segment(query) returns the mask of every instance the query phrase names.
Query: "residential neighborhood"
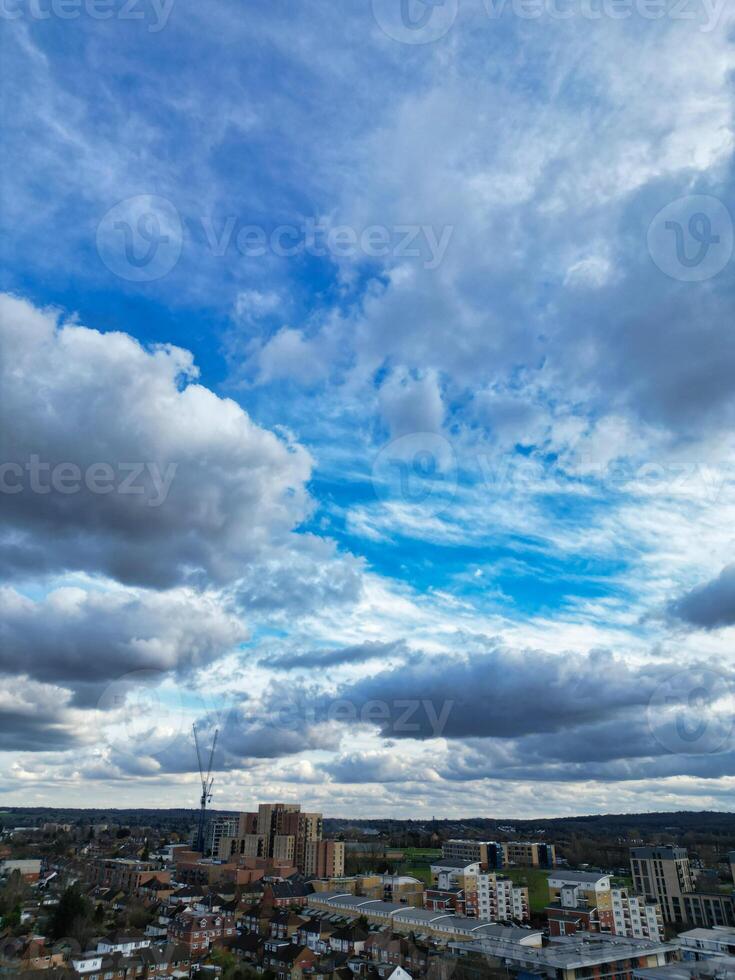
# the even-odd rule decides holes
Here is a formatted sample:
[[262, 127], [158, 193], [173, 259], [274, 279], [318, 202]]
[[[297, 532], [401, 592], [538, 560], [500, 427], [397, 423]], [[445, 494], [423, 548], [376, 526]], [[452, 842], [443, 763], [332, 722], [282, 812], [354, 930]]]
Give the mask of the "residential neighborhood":
[[735, 856], [729, 851], [713, 869], [679, 845], [629, 847], [629, 868], [601, 869], [569, 867], [563, 847], [547, 841], [494, 841], [476, 838], [433, 840], [439, 835], [428, 827], [434, 847], [400, 849], [386, 841], [383, 852], [411, 867], [377, 870], [374, 844], [368, 833], [355, 840], [324, 839], [322, 814], [302, 812], [298, 804], [268, 803], [235, 816], [210, 817], [204, 852], [194, 850], [195, 839], [142, 827], [51, 825], [3, 830], [0, 845], [0, 977], [102, 980], [165, 977], [263, 978], [267, 980], [440, 980], [447, 977], [582, 980], [606, 977], [649, 980], [735, 975]]

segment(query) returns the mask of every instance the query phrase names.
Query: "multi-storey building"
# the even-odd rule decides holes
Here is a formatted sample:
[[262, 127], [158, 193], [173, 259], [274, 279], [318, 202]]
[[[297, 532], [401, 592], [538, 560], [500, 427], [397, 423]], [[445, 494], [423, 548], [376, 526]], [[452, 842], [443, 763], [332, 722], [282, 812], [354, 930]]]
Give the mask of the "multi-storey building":
[[[528, 921], [530, 917], [528, 889], [493, 871], [484, 871], [478, 861], [467, 863], [461, 860], [443, 859], [431, 865], [432, 882], [436, 889], [444, 892], [444, 900], [451, 904], [451, 889], [462, 892], [456, 896], [454, 906], [460, 914], [492, 922], [505, 921]], [[436, 903], [435, 908], [442, 907]], [[427, 908], [429, 898], [427, 893]]]
[[476, 898], [477, 915], [479, 919], [494, 922], [504, 922], [508, 921], [525, 922], [530, 920], [528, 887], [515, 884], [511, 879], [493, 872], [482, 872], [476, 876], [477, 900]]
[[640, 939], [649, 939], [657, 941], [663, 941], [665, 933], [662, 912], [658, 902], [633, 893], [629, 889], [615, 886], [612, 889], [613, 931], [617, 935]]
[[442, 857], [446, 859], [480, 863], [484, 869], [501, 869], [510, 865], [553, 868], [556, 863], [555, 845], [539, 842], [502, 842], [451, 839], [442, 844]]
[[[223, 818], [213, 823], [210, 840], [212, 856], [220, 860], [234, 859], [238, 857], [267, 858], [296, 867], [304, 873], [328, 876], [344, 874], [344, 845], [340, 842], [322, 842], [323, 817], [321, 813], [302, 812], [299, 804], [269, 803], [260, 804], [257, 811], [242, 812], [237, 818]], [[321, 843], [335, 845], [330, 847], [321, 847]]]
[[487, 868], [502, 868], [504, 860], [502, 847], [498, 842], [452, 839], [442, 843], [442, 859], [463, 861], [467, 864], [476, 862]]
[[501, 845], [503, 850], [504, 866], [515, 865], [533, 867], [544, 867], [553, 868], [556, 864], [555, 845], [543, 842], [506, 842]]
[[735, 896], [721, 893], [688, 893], [683, 895], [684, 920], [696, 926], [712, 928], [719, 927], [735, 927]]
[[665, 922], [677, 922], [684, 921], [688, 918], [684, 903], [684, 894], [693, 892], [693, 880], [688, 855], [685, 848], [669, 846], [637, 847], [631, 849], [631, 867], [634, 889], [637, 893], [659, 902]]
[[345, 847], [344, 842], [331, 840], [306, 840], [305, 845], [303, 869], [305, 874], [319, 878], [336, 878], [344, 875], [345, 859]]
[[550, 875], [548, 881], [550, 903], [546, 910], [551, 935], [569, 935], [581, 930], [594, 932], [613, 933], [614, 929], [610, 875], [597, 872], [564, 871], [558, 870]]
[[231, 817], [219, 817], [211, 821], [209, 832], [209, 851], [212, 857], [225, 860], [230, 857], [232, 853], [231, 843], [238, 835], [240, 820], [236, 815]]
[[96, 883], [107, 888], [118, 889], [130, 894], [136, 894], [145, 886], [155, 882], [165, 885], [170, 883], [171, 876], [170, 871], [156, 870], [153, 862], [119, 858], [100, 859], [97, 865]]

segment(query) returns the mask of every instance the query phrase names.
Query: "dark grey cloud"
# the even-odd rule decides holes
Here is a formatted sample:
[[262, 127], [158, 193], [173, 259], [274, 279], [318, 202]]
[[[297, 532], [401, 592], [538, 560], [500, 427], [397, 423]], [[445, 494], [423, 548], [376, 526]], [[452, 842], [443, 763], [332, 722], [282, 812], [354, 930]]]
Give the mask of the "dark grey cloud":
[[69, 692], [57, 687], [39, 684], [29, 678], [0, 674], [0, 751], [17, 752], [47, 752], [60, 751], [82, 745], [83, 741], [78, 721], [68, 707]]
[[341, 688], [337, 696], [361, 709], [370, 704], [383, 705], [388, 716], [381, 721], [377, 707], [375, 715], [385, 737], [427, 738], [437, 734], [436, 726], [444, 710], [446, 721], [438, 734], [455, 740], [476, 737], [511, 738], [532, 733], [555, 733], [583, 723], [591, 724], [634, 707], [644, 709], [660, 684], [681, 668], [665, 662], [632, 667], [605, 650], [582, 654], [570, 652], [558, 655], [534, 650], [512, 650], [493, 643], [489, 648], [466, 657], [412, 659], [409, 663], [376, 674]]
[[302, 653], [288, 652], [262, 660], [260, 665], [273, 669], [281, 670], [326, 668], [350, 664], [357, 664], [372, 660], [386, 660], [391, 658], [408, 656], [407, 647], [403, 641], [387, 642], [369, 641], [364, 643], [340, 648], [315, 650]]
[[670, 612], [678, 618], [693, 626], [710, 630], [735, 624], [735, 563], [725, 567], [715, 579], [694, 588], [671, 604]]
[[247, 637], [244, 625], [216, 596], [183, 589], [160, 592], [119, 590], [103, 591], [66, 588], [54, 591], [41, 600], [34, 601], [8, 588], [0, 589], [0, 671], [28, 675], [40, 681], [57, 682], [78, 692], [78, 702], [94, 705], [102, 693], [105, 682], [138, 671], [169, 672], [188, 671], [217, 659]]

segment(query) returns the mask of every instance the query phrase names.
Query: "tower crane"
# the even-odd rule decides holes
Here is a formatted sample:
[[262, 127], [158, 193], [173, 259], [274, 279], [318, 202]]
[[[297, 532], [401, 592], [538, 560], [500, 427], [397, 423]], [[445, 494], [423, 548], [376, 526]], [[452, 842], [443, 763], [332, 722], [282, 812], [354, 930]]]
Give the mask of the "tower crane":
[[204, 855], [205, 842], [206, 808], [212, 797], [212, 787], [214, 779], [212, 772], [213, 759], [218, 737], [218, 729], [215, 730], [213, 741], [209, 757], [206, 773], [203, 765], [196, 725], [194, 723], [193, 730], [202, 790], [200, 801], [200, 810], [195, 849]]

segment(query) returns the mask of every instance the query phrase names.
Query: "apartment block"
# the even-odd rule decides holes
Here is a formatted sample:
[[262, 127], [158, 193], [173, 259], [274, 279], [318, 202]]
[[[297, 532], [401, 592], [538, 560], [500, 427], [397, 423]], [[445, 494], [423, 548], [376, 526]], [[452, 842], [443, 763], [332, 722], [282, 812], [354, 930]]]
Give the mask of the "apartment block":
[[664, 926], [661, 908], [658, 902], [633, 893], [629, 889], [621, 887], [612, 887], [613, 932], [617, 935], [640, 939], [649, 939], [660, 942], [664, 939]]
[[490, 841], [483, 841], [452, 839], [442, 843], [442, 859], [462, 861], [467, 864], [477, 862], [487, 868], [502, 868], [504, 861], [503, 849], [499, 843]]
[[529, 867], [542, 867], [553, 868], [556, 864], [555, 845], [541, 842], [506, 842], [501, 845], [503, 850], [504, 866], [515, 865]]
[[529, 897], [527, 887], [515, 884], [511, 879], [493, 872], [479, 873], [476, 878], [477, 884], [477, 915], [479, 919], [494, 922], [504, 922], [508, 921], [525, 922], [530, 921]]
[[656, 847], [636, 847], [631, 850], [631, 869], [635, 892], [659, 903], [665, 922], [677, 922], [686, 921], [688, 917], [684, 902], [684, 894], [693, 892], [693, 878], [686, 848], [670, 846], [658, 846]]
[[236, 815], [232, 817], [220, 817], [212, 820], [209, 826], [209, 837], [208, 846], [210, 854], [214, 857], [223, 860], [229, 858], [233, 852], [232, 847], [232, 841], [238, 837], [240, 820]]
[[501, 869], [508, 866], [541, 867], [553, 868], [556, 863], [555, 845], [541, 842], [498, 842], [452, 839], [443, 843], [441, 856], [446, 859], [480, 863], [484, 870]]
[[138, 893], [140, 889], [154, 882], [164, 885], [170, 884], [171, 876], [170, 871], [156, 870], [152, 862], [141, 861], [133, 859], [111, 858], [98, 860], [96, 871], [96, 883], [107, 888], [118, 889], [130, 894]]
[[345, 872], [345, 848], [344, 841], [338, 840], [310, 840], [304, 842], [304, 874], [314, 876], [318, 878], [340, 878]]
[[[444, 859], [431, 865], [432, 881], [435, 890], [439, 889], [439, 894], [431, 896], [427, 890], [426, 907], [440, 909], [442, 900], [447, 907], [453, 907], [458, 914], [491, 922], [506, 921], [524, 922], [530, 920], [528, 890], [525, 886], [517, 885], [510, 879], [493, 871], [484, 871], [479, 861], [468, 863], [454, 859]], [[452, 903], [452, 890], [462, 893], [455, 895]], [[433, 907], [429, 905], [430, 899], [434, 901]]]
[[213, 858], [224, 861], [254, 858], [272, 859], [285, 865], [292, 865], [304, 873], [322, 876], [339, 876], [344, 874], [344, 845], [340, 842], [326, 842], [333, 846], [322, 847], [323, 822], [322, 813], [301, 811], [300, 804], [267, 803], [259, 805], [257, 811], [242, 812], [236, 817], [219, 818], [212, 823], [210, 833], [210, 850]]
[[578, 931], [614, 933], [614, 923], [610, 875], [594, 872], [566, 871], [557, 870], [550, 875], [548, 881], [550, 902], [546, 910], [551, 935], [557, 936], [574, 934]]
[[696, 926], [709, 928], [722, 927], [735, 927], [735, 896], [721, 893], [689, 893], [683, 895], [684, 920]]

